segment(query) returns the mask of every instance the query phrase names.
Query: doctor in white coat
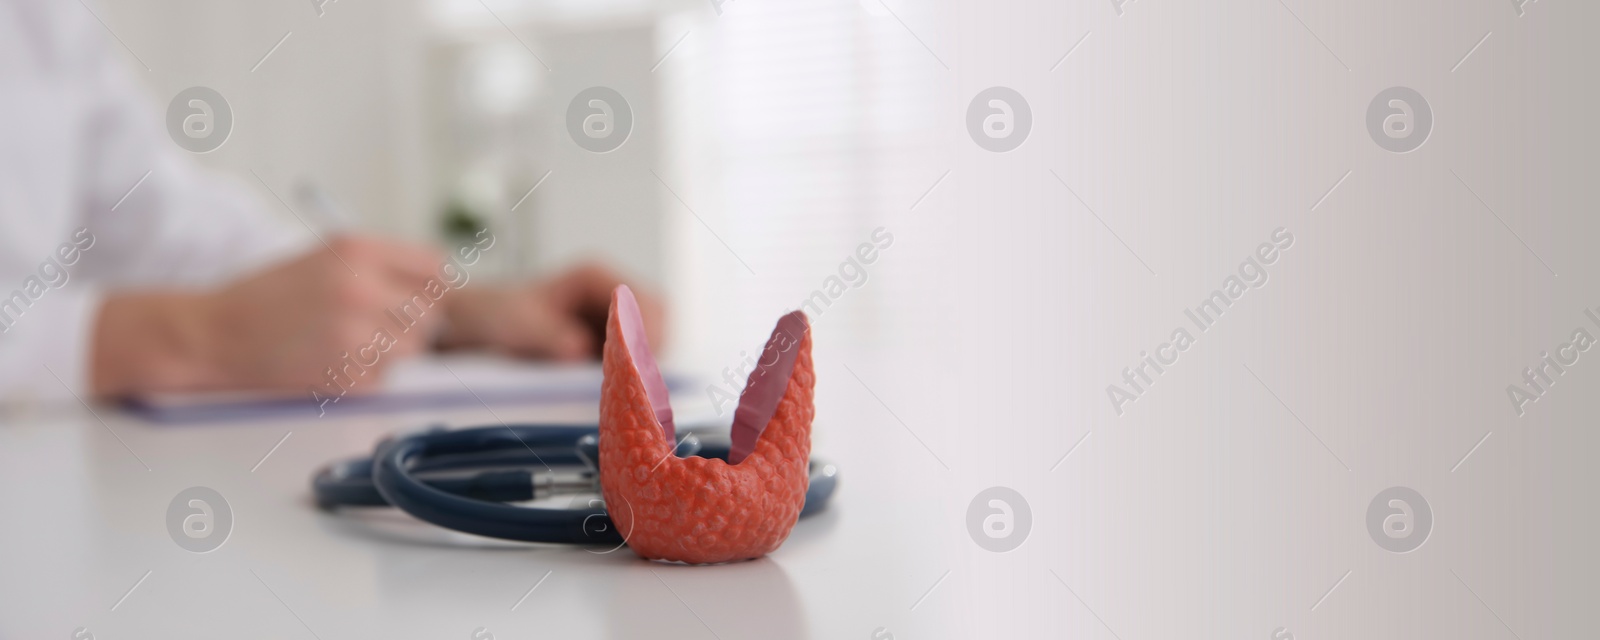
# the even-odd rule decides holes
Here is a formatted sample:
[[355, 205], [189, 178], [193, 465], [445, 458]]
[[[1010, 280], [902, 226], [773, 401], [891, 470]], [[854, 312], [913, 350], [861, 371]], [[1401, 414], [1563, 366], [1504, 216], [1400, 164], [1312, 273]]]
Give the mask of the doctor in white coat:
[[[166, 135], [163, 116], [135, 83], [101, 27], [81, 4], [69, 0], [0, 0], [0, 399], [99, 397], [169, 390], [234, 389], [303, 389], [323, 382], [344, 353], [371, 343], [375, 327], [394, 326], [391, 314], [439, 277], [447, 257], [431, 248], [347, 235], [320, 243], [305, 230], [277, 224], [249, 193], [196, 167]], [[484, 348], [525, 356], [570, 359], [592, 357], [600, 338], [592, 326], [596, 308], [603, 310], [619, 278], [602, 267], [588, 264], [545, 282], [502, 288], [471, 286], [442, 297], [412, 331], [396, 332], [377, 369], [407, 354], [434, 347]], [[647, 300], [654, 341], [660, 341], [660, 306]]]

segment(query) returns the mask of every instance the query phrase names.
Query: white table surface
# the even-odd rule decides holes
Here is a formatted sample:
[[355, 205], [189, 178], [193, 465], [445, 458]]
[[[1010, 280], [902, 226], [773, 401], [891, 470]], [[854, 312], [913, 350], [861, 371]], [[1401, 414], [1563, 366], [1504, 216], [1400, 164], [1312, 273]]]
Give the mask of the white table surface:
[[[1216, 333], [1211, 349], [1187, 360], [1124, 420], [1096, 415], [1104, 406], [1075, 399], [1095, 379], [1073, 372], [1007, 368], [1026, 347], [985, 349], [979, 341], [929, 351], [897, 350], [893, 357], [826, 346], [818, 350], [818, 407], [813, 450], [841, 467], [840, 489], [829, 511], [799, 523], [789, 540], [767, 559], [722, 566], [688, 567], [640, 561], [629, 552], [502, 543], [453, 533], [386, 511], [361, 515], [324, 513], [312, 506], [308, 480], [327, 461], [367, 452], [382, 435], [439, 421], [459, 426], [592, 417], [593, 407], [476, 410], [334, 419], [182, 426], [151, 425], [108, 408], [70, 407], [0, 415], [0, 638], [157, 638], [411, 639], [665, 638], [1069, 638], [1131, 640], [1171, 637], [1304, 639], [1435, 637], [1486, 639], [1546, 637], [1582, 622], [1597, 556], [1582, 532], [1592, 531], [1596, 396], [1581, 392], [1589, 373], [1576, 369], [1543, 417], [1503, 431], [1493, 396], [1467, 402], [1455, 419], [1384, 419], [1382, 411], [1441, 410], [1438, 403], [1383, 403], [1370, 419], [1340, 414], [1363, 407], [1311, 374], [1269, 375], [1294, 369], [1287, 355], [1257, 354], [1250, 361], [1267, 386], [1226, 355], [1253, 335], [1243, 320], [1238, 334]], [[199, 555], [178, 547], [166, 529], [167, 506], [180, 491], [199, 485], [223, 494], [236, 518], [229, 539], [215, 551]], [[1405, 554], [1382, 549], [1368, 529], [1373, 496], [1397, 484], [1421, 491], [1435, 517], [1425, 544]], [[975, 496], [998, 485], [1024, 496], [1032, 525], [1022, 544], [1008, 553], [984, 550], [969, 529]], [[991, 333], [990, 345], [1014, 339]]]
[[[467, 638], [596, 637], [719, 638], [888, 637], [918, 627], [930, 635], [948, 627], [949, 604], [932, 587], [949, 567], [919, 562], [918, 519], [890, 517], [934, 507], [935, 503], [899, 500], [904, 476], [866, 473], [862, 465], [877, 440], [908, 437], [874, 404], [872, 434], [837, 438], [866, 422], [818, 424], [817, 450], [844, 468], [840, 490], [830, 510], [801, 522], [781, 549], [766, 559], [723, 566], [690, 567], [642, 561], [629, 552], [500, 542], [444, 531], [389, 510], [339, 514], [320, 511], [311, 502], [308, 479], [319, 466], [335, 458], [364, 453], [380, 435], [437, 420], [459, 425], [584, 417], [592, 408], [464, 410], [439, 414], [183, 426], [153, 425], [102, 406], [93, 414], [81, 407], [63, 407], [8, 416], [0, 438], [0, 509], [7, 516], [0, 539], [0, 638], [65, 638], [90, 634], [97, 638]], [[168, 535], [165, 520], [168, 502], [192, 485], [212, 488], [224, 495], [236, 518], [229, 539], [216, 551], [200, 554], [181, 549]], [[937, 461], [916, 449], [902, 447], [882, 461], [939, 474]]]

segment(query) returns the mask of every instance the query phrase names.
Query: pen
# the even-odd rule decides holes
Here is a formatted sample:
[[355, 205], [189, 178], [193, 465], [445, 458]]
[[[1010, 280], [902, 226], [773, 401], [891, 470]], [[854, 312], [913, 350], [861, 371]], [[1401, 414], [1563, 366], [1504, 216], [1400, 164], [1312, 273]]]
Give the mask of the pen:
[[295, 198], [298, 204], [312, 216], [317, 227], [336, 235], [347, 233], [357, 227], [354, 217], [335, 200], [328, 191], [310, 179], [301, 179], [295, 187]]

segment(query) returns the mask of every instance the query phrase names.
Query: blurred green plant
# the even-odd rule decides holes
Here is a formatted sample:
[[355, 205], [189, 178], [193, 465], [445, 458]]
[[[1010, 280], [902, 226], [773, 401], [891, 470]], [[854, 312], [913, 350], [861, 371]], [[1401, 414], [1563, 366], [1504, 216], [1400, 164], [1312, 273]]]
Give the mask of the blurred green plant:
[[458, 198], [452, 198], [445, 206], [440, 219], [440, 231], [446, 240], [455, 243], [472, 242], [479, 232], [488, 227], [483, 216]]

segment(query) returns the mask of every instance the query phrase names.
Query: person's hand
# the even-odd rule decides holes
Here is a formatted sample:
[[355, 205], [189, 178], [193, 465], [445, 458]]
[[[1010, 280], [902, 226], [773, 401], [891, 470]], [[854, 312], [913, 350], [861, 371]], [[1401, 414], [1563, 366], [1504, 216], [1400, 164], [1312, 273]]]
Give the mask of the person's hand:
[[[440, 341], [440, 347], [487, 349], [521, 357], [574, 361], [598, 357], [604, 341], [604, 332], [612, 291], [625, 281], [613, 271], [594, 263], [584, 263], [547, 280], [517, 287], [471, 287], [452, 293], [447, 300], [449, 312], [448, 325]], [[662, 304], [654, 296], [635, 290], [646, 325], [647, 336], [652, 345], [662, 345], [665, 337], [665, 314]]]
[[[147, 391], [199, 389], [301, 389], [327, 381], [326, 370], [344, 371], [346, 352], [363, 364], [349, 370], [355, 380], [371, 383], [377, 376], [353, 376], [358, 371], [375, 374], [400, 357], [426, 349], [443, 314], [423, 292], [429, 280], [436, 278], [443, 258], [431, 249], [372, 239], [339, 238], [296, 259], [245, 278], [211, 294], [156, 293], [113, 296], [106, 301], [97, 320], [93, 352], [93, 386], [99, 396]], [[422, 313], [408, 329], [390, 314], [419, 295]]]

